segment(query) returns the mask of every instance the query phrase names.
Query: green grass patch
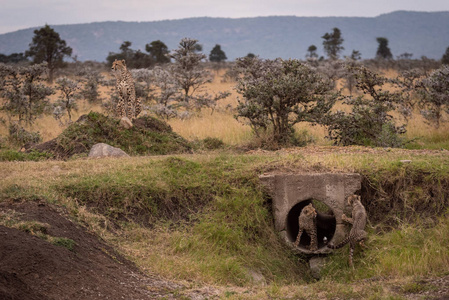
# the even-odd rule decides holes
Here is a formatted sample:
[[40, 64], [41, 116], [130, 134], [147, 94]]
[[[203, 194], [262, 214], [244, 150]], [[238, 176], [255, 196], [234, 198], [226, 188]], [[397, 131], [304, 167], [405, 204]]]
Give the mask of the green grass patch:
[[0, 151], [0, 162], [7, 161], [36, 161], [45, 160], [51, 158], [52, 158], [52, 154], [46, 152], [32, 151], [28, 153], [9, 149], [3, 149], [1, 150]]

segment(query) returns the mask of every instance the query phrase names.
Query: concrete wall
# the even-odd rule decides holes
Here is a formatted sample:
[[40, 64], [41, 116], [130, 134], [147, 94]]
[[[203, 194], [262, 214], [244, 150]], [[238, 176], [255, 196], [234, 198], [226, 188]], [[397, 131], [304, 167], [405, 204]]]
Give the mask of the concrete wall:
[[[349, 216], [351, 213], [351, 208], [346, 205], [345, 199], [349, 196], [361, 190], [361, 175], [353, 173], [304, 173], [302, 174], [269, 174], [260, 176], [260, 180], [267, 188], [269, 193], [273, 199], [273, 211], [275, 223], [275, 229], [279, 231], [284, 237], [287, 243], [292, 245], [298, 233], [297, 221], [302, 208], [313, 200], [326, 205], [329, 209], [328, 213], [321, 212], [317, 217], [317, 221], [319, 245], [319, 251], [329, 251], [328, 247], [324, 247], [326, 243], [324, 237], [326, 237], [328, 243], [332, 240], [335, 244], [343, 239], [349, 230], [348, 226], [343, 224], [341, 218], [342, 214], [345, 213]], [[299, 251], [307, 252], [307, 239], [300, 243]]]

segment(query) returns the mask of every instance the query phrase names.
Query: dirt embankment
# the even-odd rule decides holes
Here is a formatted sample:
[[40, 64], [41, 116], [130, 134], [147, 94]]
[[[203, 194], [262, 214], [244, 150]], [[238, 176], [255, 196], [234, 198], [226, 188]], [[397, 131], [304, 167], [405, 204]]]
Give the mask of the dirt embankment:
[[0, 211], [13, 211], [24, 221], [36, 221], [45, 225], [47, 236], [59, 237], [72, 240], [76, 243], [72, 250], [62, 246], [55, 245], [43, 239], [22, 230], [0, 226], [0, 299], [15, 299], [20, 300], [47, 299], [175, 299], [182, 296], [195, 299], [202, 299], [211, 295], [204, 295], [204, 291], [189, 291], [183, 285], [162, 279], [155, 275], [143, 274], [132, 264], [95, 236], [66, 218], [63, 211], [40, 202], [9, 202], [0, 204]]

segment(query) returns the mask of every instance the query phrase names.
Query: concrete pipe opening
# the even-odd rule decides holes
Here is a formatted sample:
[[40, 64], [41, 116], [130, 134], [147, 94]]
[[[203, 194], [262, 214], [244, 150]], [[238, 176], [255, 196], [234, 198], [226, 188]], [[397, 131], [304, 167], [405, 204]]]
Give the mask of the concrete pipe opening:
[[[288, 241], [295, 242], [299, 231], [298, 219], [301, 212], [304, 207], [309, 204], [312, 203], [317, 212], [317, 227], [318, 249], [323, 248], [328, 242], [332, 240], [336, 230], [336, 220], [334, 212], [324, 203], [318, 200], [312, 199], [302, 201], [292, 207], [287, 215], [286, 224], [286, 232]], [[303, 233], [300, 240], [299, 248], [303, 250], [309, 250], [310, 238], [307, 233]]]

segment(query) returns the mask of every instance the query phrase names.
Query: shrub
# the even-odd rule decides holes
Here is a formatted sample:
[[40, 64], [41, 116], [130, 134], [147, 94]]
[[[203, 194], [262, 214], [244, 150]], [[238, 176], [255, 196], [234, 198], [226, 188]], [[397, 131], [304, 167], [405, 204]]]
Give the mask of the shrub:
[[399, 135], [405, 133], [405, 125], [396, 126], [394, 118], [391, 112], [400, 106], [404, 101], [401, 91], [390, 92], [384, 89], [385, 84], [393, 84], [393, 81], [379, 75], [362, 66], [355, 66], [353, 65], [348, 67], [349, 71], [353, 72], [356, 83], [356, 87], [364, 94], [356, 97], [352, 96], [348, 96], [343, 103], [351, 106], [351, 112], [340, 111], [324, 116], [324, 122], [328, 127], [328, 138], [332, 140], [338, 145], [359, 145], [389, 147], [401, 147], [405, 143]]
[[284, 145], [293, 143], [294, 130], [293, 126], [300, 122], [308, 122], [314, 124], [319, 124], [324, 116], [328, 114], [339, 95], [333, 92], [331, 80], [325, 79], [313, 68], [297, 60], [262, 60], [258, 58], [246, 58], [238, 59], [237, 66], [242, 74], [238, 82], [237, 92], [243, 96], [244, 100], [239, 100], [235, 117], [239, 119], [246, 119], [254, 132], [259, 138], [263, 135], [269, 134], [275, 144]]

